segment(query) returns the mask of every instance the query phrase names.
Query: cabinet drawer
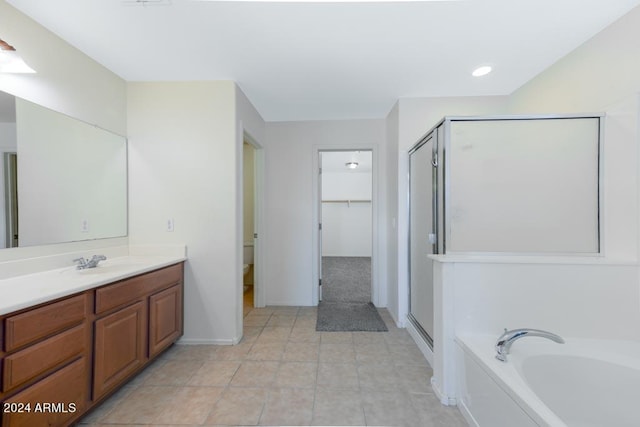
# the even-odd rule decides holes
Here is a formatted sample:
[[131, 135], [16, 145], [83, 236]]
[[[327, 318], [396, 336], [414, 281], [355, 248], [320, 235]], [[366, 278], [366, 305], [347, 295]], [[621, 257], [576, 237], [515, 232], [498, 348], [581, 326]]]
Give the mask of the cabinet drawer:
[[[2, 427], [61, 426], [66, 426], [72, 418], [84, 410], [87, 400], [87, 385], [86, 381], [87, 363], [85, 357], [81, 357], [71, 364], [29, 387], [23, 391], [4, 401], [3, 406], [17, 410], [22, 408], [23, 412], [3, 411], [2, 418]], [[29, 413], [23, 410], [29, 405]]]
[[87, 336], [87, 325], [81, 325], [54, 336], [44, 341], [26, 348], [5, 358], [3, 369], [3, 391], [8, 391], [53, 369], [62, 365], [80, 355], [86, 350]]
[[8, 352], [28, 344], [82, 322], [85, 318], [87, 311], [87, 299], [84, 293], [73, 297], [13, 316], [9, 317], [5, 320], [5, 350]]
[[96, 314], [104, 313], [110, 310], [130, 303], [144, 296], [180, 282], [182, 279], [182, 264], [177, 264], [172, 266], [131, 278], [96, 290]]

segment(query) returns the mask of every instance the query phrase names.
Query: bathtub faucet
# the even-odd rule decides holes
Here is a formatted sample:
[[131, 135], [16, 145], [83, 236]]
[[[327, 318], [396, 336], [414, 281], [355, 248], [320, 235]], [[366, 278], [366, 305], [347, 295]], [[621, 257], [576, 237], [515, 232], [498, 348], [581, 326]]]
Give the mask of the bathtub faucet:
[[504, 332], [498, 339], [495, 346], [497, 353], [496, 358], [501, 361], [506, 362], [507, 358], [507, 354], [509, 354], [510, 348], [515, 341], [526, 336], [533, 336], [546, 338], [558, 343], [565, 343], [564, 339], [557, 335], [547, 331], [527, 328], [510, 330], [509, 332], [505, 327]]

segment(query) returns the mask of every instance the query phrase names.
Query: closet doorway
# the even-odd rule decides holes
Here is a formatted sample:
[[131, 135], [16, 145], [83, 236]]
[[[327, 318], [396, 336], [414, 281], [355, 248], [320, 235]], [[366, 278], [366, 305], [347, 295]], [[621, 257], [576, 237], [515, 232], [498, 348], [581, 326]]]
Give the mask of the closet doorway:
[[373, 214], [372, 205], [373, 171], [372, 150], [361, 150], [357, 151], [319, 151], [320, 175], [318, 182], [319, 190], [319, 249], [319, 300], [326, 302], [352, 302], [367, 303], [372, 301], [372, 226]]

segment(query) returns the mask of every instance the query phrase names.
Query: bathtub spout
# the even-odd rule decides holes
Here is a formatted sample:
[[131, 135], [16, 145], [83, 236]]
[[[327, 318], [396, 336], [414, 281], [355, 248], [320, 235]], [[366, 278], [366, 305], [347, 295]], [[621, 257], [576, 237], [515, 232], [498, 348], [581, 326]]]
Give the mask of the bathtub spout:
[[558, 343], [565, 343], [564, 339], [557, 335], [547, 331], [527, 328], [521, 329], [516, 329], [508, 331], [505, 327], [505, 332], [499, 337], [495, 345], [496, 353], [497, 351], [496, 359], [506, 362], [510, 349], [511, 345], [518, 339], [528, 336], [533, 336], [546, 338]]

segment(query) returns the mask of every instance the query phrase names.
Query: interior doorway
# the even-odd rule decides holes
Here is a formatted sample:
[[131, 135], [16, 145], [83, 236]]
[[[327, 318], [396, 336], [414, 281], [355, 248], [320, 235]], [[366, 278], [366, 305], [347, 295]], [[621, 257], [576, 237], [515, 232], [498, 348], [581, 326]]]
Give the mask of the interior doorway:
[[256, 247], [258, 236], [258, 213], [256, 169], [257, 155], [257, 151], [255, 147], [245, 139], [243, 146], [243, 317], [256, 306], [256, 299], [258, 282], [257, 277], [257, 264]]
[[372, 266], [373, 242], [372, 231], [373, 211], [372, 206], [373, 172], [372, 150], [344, 151], [319, 151], [320, 177], [318, 181], [319, 207], [318, 214], [319, 218], [318, 255], [319, 279], [318, 299], [324, 302], [348, 302], [367, 303], [372, 301]]

